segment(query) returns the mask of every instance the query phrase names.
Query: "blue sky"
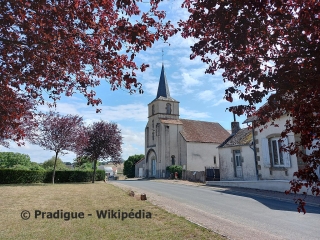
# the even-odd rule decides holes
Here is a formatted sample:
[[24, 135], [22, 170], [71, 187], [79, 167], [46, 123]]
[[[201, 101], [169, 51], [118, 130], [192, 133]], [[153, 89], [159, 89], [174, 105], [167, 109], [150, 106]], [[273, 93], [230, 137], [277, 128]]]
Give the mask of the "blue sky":
[[[131, 95], [125, 90], [111, 91], [109, 83], [103, 82], [96, 90], [97, 96], [101, 98], [103, 103], [100, 107], [103, 110], [98, 115], [95, 111], [95, 107], [87, 106], [85, 98], [78, 93], [71, 97], [64, 97], [58, 102], [57, 111], [63, 114], [77, 114], [83, 117], [87, 124], [100, 120], [111, 121], [117, 123], [121, 129], [124, 143], [122, 147], [123, 152], [122, 157], [126, 160], [130, 155], [139, 154], [144, 154], [144, 130], [147, 123], [147, 105], [156, 97], [162, 62], [162, 49], [164, 53], [163, 62], [171, 96], [175, 99], [180, 102], [180, 118], [216, 122], [220, 123], [225, 129], [230, 130], [230, 122], [233, 121], [233, 115], [225, 108], [244, 103], [236, 98], [232, 104], [223, 99], [225, 88], [232, 85], [229, 83], [224, 83], [221, 75], [224, 71], [220, 70], [214, 75], [204, 74], [206, 68], [206, 64], [202, 63], [199, 57], [191, 61], [189, 57], [191, 52], [190, 46], [196, 42], [192, 39], [184, 39], [178, 34], [168, 40], [171, 45], [161, 42], [155, 43], [152, 48], [139, 54], [136, 59], [138, 64], [149, 62], [150, 66], [145, 72], [137, 74], [138, 80], [142, 83], [144, 92], [142, 95], [138, 93]], [[43, 162], [51, 158], [55, 154], [51, 151], [46, 151], [39, 147], [26, 142], [25, 146], [19, 147], [14, 143], [11, 144], [9, 149], [0, 146], [0, 151], [10, 151], [28, 154], [34, 162]], [[166, 1], [162, 2], [161, 8], [167, 11], [167, 19], [174, 23], [181, 19], [187, 19], [188, 13], [180, 8], [182, 0], [175, 1]], [[72, 162], [75, 156], [72, 152], [60, 157], [63, 161]], [[245, 116], [237, 117], [237, 121], [241, 123], [245, 120]], [[48, 110], [43, 106], [39, 106], [39, 110]]]

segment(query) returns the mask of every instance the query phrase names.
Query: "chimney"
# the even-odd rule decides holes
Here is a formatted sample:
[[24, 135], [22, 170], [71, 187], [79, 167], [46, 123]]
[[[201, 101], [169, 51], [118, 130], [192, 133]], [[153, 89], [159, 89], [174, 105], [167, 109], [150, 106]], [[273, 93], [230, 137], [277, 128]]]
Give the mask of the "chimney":
[[231, 123], [231, 129], [232, 135], [234, 135], [241, 129], [238, 121], [237, 123], [236, 120], [235, 113], [233, 113], [234, 117], [234, 121], [232, 122]]

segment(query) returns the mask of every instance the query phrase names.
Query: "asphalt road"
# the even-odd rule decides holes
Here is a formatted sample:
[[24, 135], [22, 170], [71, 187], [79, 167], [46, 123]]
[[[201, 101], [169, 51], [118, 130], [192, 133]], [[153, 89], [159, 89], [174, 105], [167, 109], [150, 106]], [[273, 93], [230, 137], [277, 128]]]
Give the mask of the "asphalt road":
[[208, 227], [232, 239], [304, 239], [308, 240], [315, 239], [320, 239], [320, 207], [314, 206], [308, 206], [308, 214], [297, 213], [296, 206], [292, 201], [284, 201], [263, 196], [255, 195], [244, 193], [228, 191], [227, 193], [219, 190], [218, 188], [189, 186], [152, 181], [119, 181], [119, 183], [132, 187], [140, 189], [146, 193], [150, 193], [167, 198], [175, 202], [185, 206], [191, 217], [194, 214], [195, 223], [199, 219], [199, 223]]

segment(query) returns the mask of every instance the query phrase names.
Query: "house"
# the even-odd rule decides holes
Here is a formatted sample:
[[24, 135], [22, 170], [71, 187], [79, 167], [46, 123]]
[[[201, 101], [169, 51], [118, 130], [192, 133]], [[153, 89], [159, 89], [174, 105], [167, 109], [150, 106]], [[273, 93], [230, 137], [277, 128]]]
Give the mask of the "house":
[[187, 171], [204, 171], [206, 166], [219, 168], [219, 160], [218, 147], [230, 134], [219, 123], [182, 119], [179, 118], [179, 102], [171, 97], [163, 65], [162, 66], [156, 98], [148, 104], [148, 122], [145, 129], [145, 159], [140, 162], [136, 167], [146, 166], [141, 171], [143, 171], [143, 177], [167, 178], [169, 174], [166, 169], [168, 166], [175, 165], [183, 166], [183, 169]]
[[[299, 140], [299, 137], [294, 135], [293, 133], [288, 134], [287, 138], [281, 139], [281, 133], [285, 127], [286, 120], [291, 120], [289, 116], [284, 115], [278, 119], [273, 122], [276, 124], [267, 123], [267, 128], [264, 128], [263, 131], [259, 131], [259, 129], [255, 128], [254, 132], [256, 148], [256, 154], [258, 173], [259, 179], [264, 180], [292, 180], [294, 172], [303, 167], [303, 162], [298, 160], [296, 156], [280, 150], [282, 144], [287, 145], [291, 143]], [[250, 118], [245, 121], [245, 123], [254, 122], [254, 118]]]
[[[246, 128], [242, 129], [236, 127], [233, 131], [230, 137], [226, 139], [224, 143], [219, 146], [220, 170], [220, 179], [228, 181], [231, 180], [240, 180], [244, 181], [251, 180], [291, 180], [293, 177], [293, 173], [303, 166], [303, 161], [298, 161], [297, 157], [286, 152], [280, 151], [281, 144], [288, 144], [297, 140], [295, 134], [289, 134], [288, 137], [279, 141], [281, 138], [281, 133], [284, 129], [285, 123], [288, 118], [285, 114], [281, 118], [274, 121], [274, 125], [267, 123], [268, 127], [260, 131], [256, 127], [254, 130]], [[256, 118], [254, 117], [250, 117], [243, 123], [253, 123]], [[255, 140], [255, 147], [253, 143], [253, 136]]]
[[220, 167], [220, 181], [227, 181], [240, 180], [244, 181], [251, 180], [257, 180], [257, 166], [255, 162], [254, 155], [254, 149], [253, 142], [252, 133], [251, 129], [247, 128], [241, 129], [238, 122], [235, 121], [231, 123], [232, 134], [222, 143], [218, 147], [219, 151]]

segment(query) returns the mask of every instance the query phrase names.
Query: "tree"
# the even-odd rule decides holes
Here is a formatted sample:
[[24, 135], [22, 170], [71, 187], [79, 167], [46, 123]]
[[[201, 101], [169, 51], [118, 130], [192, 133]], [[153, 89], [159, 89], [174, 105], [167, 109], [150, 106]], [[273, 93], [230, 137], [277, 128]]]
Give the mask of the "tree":
[[83, 136], [84, 128], [82, 117], [80, 117], [77, 115], [69, 115], [63, 116], [58, 113], [52, 111], [47, 114], [42, 114], [38, 122], [38, 127], [37, 132], [33, 132], [33, 135], [29, 139], [31, 143], [41, 146], [45, 149], [50, 150], [55, 152], [55, 161], [53, 167], [52, 183], [54, 184], [56, 166], [59, 154], [66, 154], [65, 150], [66, 151], [72, 151], [76, 152], [80, 145], [79, 136]]
[[11, 168], [15, 166], [15, 165], [19, 165], [27, 167], [27, 168], [31, 166], [31, 162], [30, 157], [29, 155], [25, 154], [10, 152], [0, 152], [0, 167], [7, 168]]
[[93, 169], [92, 166], [92, 162], [89, 157], [79, 157], [75, 159], [74, 162], [75, 167], [79, 169], [88, 169], [92, 170]]
[[[192, 53], [189, 58], [201, 57], [202, 61], [209, 65], [205, 73], [214, 74], [219, 68], [224, 70], [223, 77], [224, 81], [232, 82], [233, 86], [225, 90], [225, 99], [232, 102], [234, 95], [238, 95], [240, 99], [246, 100], [248, 104], [228, 109], [239, 114], [258, 115], [257, 126], [263, 126], [266, 122], [275, 120], [284, 114], [290, 115], [293, 119], [287, 122], [281, 137], [285, 137], [290, 131], [301, 137], [300, 141], [283, 149], [302, 158], [305, 163], [305, 167], [294, 174], [298, 179], [291, 181], [291, 192], [297, 192], [304, 186], [311, 188], [312, 194], [320, 195], [320, 183], [315, 171], [320, 163], [320, 141], [313, 141], [320, 138], [320, 86], [319, 82], [320, 64], [320, 2], [312, 0], [293, 0], [289, 1], [269, 0], [254, 1], [248, 0], [241, 1], [221, 0], [185, 0], [182, 7], [189, 9], [190, 17], [185, 21], [180, 21], [179, 25], [182, 29], [182, 37], [194, 37], [197, 41], [191, 47]], [[267, 103], [258, 110], [254, 109], [256, 104], [261, 102], [267, 97]], [[307, 148], [315, 149], [309, 157], [303, 152]], [[305, 211], [302, 204], [299, 209]]]
[[[141, 85], [136, 78], [136, 73], [139, 69], [143, 72], [149, 64], [143, 63], [139, 66], [134, 60], [137, 53], [150, 47], [157, 40], [161, 39], [165, 40], [175, 32], [174, 27], [168, 22], [163, 22], [165, 13], [156, 9], [160, 0], [150, 1], [149, 9], [144, 5], [145, 13], [140, 10], [138, 4], [141, 0], [110, 0], [100, 1], [96, 0], [54, 1], [0, 1], [0, 14], [1, 18], [0, 29], [0, 132], [6, 124], [8, 116], [15, 121], [19, 120], [26, 111], [24, 104], [24, 97], [33, 99], [42, 104], [46, 101], [43, 93], [47, 94], [56, 103], [62, 94], [69, 96], [78, 91], [87, 99], [89, 105], [96, 106], [102, 102], [96, 95], [94, 88], [99, 85], [101, 80], [105, 80], [111, 84], [111, 89], [115, 90], [122, 87], [131, 92], [138, 90], [142, 92]], [[22, 128], [11, 128], [19, 139], [24, 136]], [[16, 114], [8, 107], [12, 101]], [[11, 139], [9, 134], [5, 135]]]
[[127, 157], [129, 158], [124, 162], [124, 165], [123, 174], [129, 178], [134, 178], [135, 176], [135, 164], [145, 156], [143, 154], [137, 155], [138, 154], [131, 156]]
[[68, 169], [64, 163], [58, 156], [57, 160], [55, 156], [53, 156], [53, 157], [48, 160], [47, 159], [44, 163], [43, 161], [42, 167], [47, 170], [54, 170], [52, 169], [61, 170], [66, 170]]
[[35, 162], [31, 162], [31, 164], [29, 168], [29, 170], [33, 170], [40, 171], [45, 169], [40, 165], [40, 164]]
[[117, 124], [113, 123], [108, 123], [104, 121], [100, 121], [92, 124], [86, 128], [86, 135], [88, 139], [87, 144], [81, 149], [77, 152], [78, 156], [82, 157], [86, 157], [90, 159], [94, 164], [93, 168], [94, 172], [93, 176], [92, 183], [94, 183], [95, 175], [96, 171], [97, 161], [110, 158], [113, 159], [113, 163], [116, 164], [120, 162], [121, 158], [122, 146], [121, 148], [122, 143], [122, 139], [121, 132], [118, 128]]

